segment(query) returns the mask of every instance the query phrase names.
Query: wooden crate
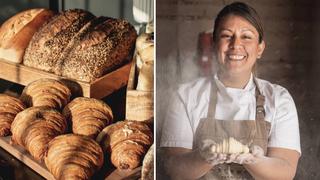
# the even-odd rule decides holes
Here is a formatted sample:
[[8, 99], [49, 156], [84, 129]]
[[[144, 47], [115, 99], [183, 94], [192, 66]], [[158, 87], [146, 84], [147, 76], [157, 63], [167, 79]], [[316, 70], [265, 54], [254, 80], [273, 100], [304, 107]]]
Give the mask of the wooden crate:
[[127, 89], [126, 106], [126, 119], [129, 120], [148, 121], [153, 120], [154, 114], [154, 92], [140, 91], [135, 90], [135, 89], [137, 85], [138, 75], [135, 58], [134, 57], [130, 71]]
[[0, 78], [19, 84], [23, 85], [25, 86], [34, 81], [43, 78], [48, 78], [60, 80], [64, 82], [72, 91], [73, 95], [78, 96], [90, 97], [100, 99], [127, 85], [131, 64], [131, 62], [123, 66], [118, 69], [107, 74], [101, 77], [90, 83], [80, 81], [76, 80], [70, 79], [37, 69], [25, 66], [23, 64], [19, 64], [11, 63], [3, 59], [0, 59]]
[[[54, 180], [55, 179], [51, 173], [48, 170], [43, 162], [40, 162], [34, 159], [26, 150], [19, 146], [10, 144], [11, 135], [6, 137], [0, 137], [0, 147], [2, 148], [19, 160], [39, 174], [46, 179], [50, 180]], [[103, 171], [96, 172], [100, 174], [99, 179], [109, 180], [130, 179], [138, 179], [141, 175], [141, 166], [135, 169], [131, 170], [121, 170], [109, 168], [112, 166], [107, 166], [109, 167], [103, 167], [101, 170]]]

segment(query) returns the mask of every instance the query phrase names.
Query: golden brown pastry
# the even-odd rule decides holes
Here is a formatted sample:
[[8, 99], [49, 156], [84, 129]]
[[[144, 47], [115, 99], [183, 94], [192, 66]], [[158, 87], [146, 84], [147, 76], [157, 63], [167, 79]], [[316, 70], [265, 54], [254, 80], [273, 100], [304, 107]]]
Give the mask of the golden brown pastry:
[[94, 172], [98, 170], [102, 167], [104, 159], [102, 150], [98, 143], [91, 139], [85, 136], [72, 134], [67, 134], [56, 137], [50, 142], [48, 147], [48, 151], [44, 159], [46, 165], [48, 169], [53, 175], [57, 179], [61, 180], [65, 179], [67, 180], [71, 179], [80, 180], [85, 180], [90, 179]]
[[68, 122], [72, 122], [72, 133], [78, 134], [85, 135], [95, 139], [99, 132], [108, 125], [112, 123], [113, 119], [112, 109], [105, 103], [103, 101], [92, 98], [82, 97], [78, 97], [69, 103], [63, 110], [63, 115], [67, 118]]
[[153, 180], [154, 178], [154, 143], [149, 149], [144, 158], [143, 161], [142, 169], [141, 174], [141, 180]]
[[61, 134], [65, 133], [67, 127], [67, 123], [63, 115], [56, 110], [48, 107], [31, 107], [19, 112], [12, 123], [11, 127], [12, 137], [12, 142], [16, 144], [20, 145], [27, 149], [34, 158], [38, 160], [42, 160], [47, 148], [48, 143], [55, 137]]
[[40, 79], [38, 80], [33, 82], [26, 86], [23, 91], [20, 98], [28, 107], [35, 106], [44, 106], [54, 108], [58, 110], [60, 110], [70, 101], [71, 93], [71, 92], [68, 87], [61, 82], [57, 80], [51, 79]]
[[21, 111], [25, 109], [25, 105], [18, 99], [5, 94], [0, 94], [0, 136], [6, 136], [11, 134], [10, 127], [11, 129], [11, 124], [13, 121], [16, 115]]
[[103, 150], [109, 153], [111, 152], [111, 161], [114, 166], [120, 169], [133, 169], [141, 165], [144, 156], [149, 148], [153, 142], [152, 132], [149, 127], [145, 124], [141, 122], [133, 121], [121, 121], [106, 127], [100, 132], [96, 140], [102, 146]]
[[0, 31], [0, 58], [16, 63], [21, 63], [23, 58], [24, 53], [34, 33], [45, 23], [54, 15], [53, 11], [46, 9], [30, 9], [19, 13], [15, 15], [2, 24]]

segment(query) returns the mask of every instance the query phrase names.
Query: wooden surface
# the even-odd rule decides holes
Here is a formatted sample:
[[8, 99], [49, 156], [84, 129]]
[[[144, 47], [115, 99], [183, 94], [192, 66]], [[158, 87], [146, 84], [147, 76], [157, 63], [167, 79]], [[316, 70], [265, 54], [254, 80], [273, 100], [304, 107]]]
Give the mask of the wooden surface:
[[135, 90], [135, 88], [137, 84], [137, 78], [138, 74], [137, 72], [135, 59], [132, 63], [131, 69], [130, 71], [127, 89], [126, 106], [126, 119], [128, 120], [149, 121], [153, 119], [154, 115], [154, 92], [143, 91], [139, 91]]
[[125, 65], [114, 71], [113, 71], [90, 83], [70, 79], [47, 72], [33, 68], [25, 66], [21, 64], [10, 63], [3, 59], [0, 59], [0, 78], [19, 84], [26, 86], [30, 83], [41, 78], [48, 78], [60, 80], [66, 83], [67, 86], [71, 89], [72, 93], [78, 96], [91, 97], [99, 99], [109, 95], [127, 84], [131, 65], [131, 62]]
[[[2, 148], [19, 160], [39, 174], [45, 178], [50, 180], [54, 180], [55, 179], [52, 174], [48, 171], [43, 162], [40, 162], [34, 159], [26, 150], [19, 146], [10, 144], [10, 140], [11, 136], [6, 136], [8, 137], [0, 137], [0, 147]], [[100, 172], [97, 172], [99, 177], [95, 179], [115, 180], [123, 179], [130, 180], [139, 179], [141, 175], [141, 166], [133, 170], [120, 170], [112, 168], [103, 167]]]

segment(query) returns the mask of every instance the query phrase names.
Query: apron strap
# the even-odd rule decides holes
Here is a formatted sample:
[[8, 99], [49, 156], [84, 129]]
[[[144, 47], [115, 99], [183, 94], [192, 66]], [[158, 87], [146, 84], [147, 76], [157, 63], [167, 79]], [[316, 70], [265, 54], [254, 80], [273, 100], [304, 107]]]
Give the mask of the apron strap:
[[207, 116], [209, 118], [215, 118], [216, 105], [217, 101], [217, 90], [218, 90], [216, 86], [216, 84], [214, 80], [214, 78], [210, 78], [211, 80], [211, 87], [209, 99], [209, 104]]
[[256, 86], [255, 92], [256, 98], [256, 120], [264, 120], [265, 118], [265, 111], [264, 107], [265, 101], [265, 96], [263, 96], [260, 90], [259, 84], [258, 83], [255, 77], [253, 77], [254, 82]]

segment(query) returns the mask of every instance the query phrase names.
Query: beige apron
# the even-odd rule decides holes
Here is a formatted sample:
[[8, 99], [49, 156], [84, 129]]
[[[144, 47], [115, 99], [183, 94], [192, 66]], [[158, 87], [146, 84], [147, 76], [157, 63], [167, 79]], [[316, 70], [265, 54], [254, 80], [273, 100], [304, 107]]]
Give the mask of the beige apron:
[[[268, 136], [270, 129], [270, 123], [264, 120], [265, 114], [264, 106], [265, 98], [261, 93], [255, 78], [253, 78], [256, 88], [255, 94], [256, 96], [256, 120], [218, 120], [214, 118], [215, 116], [216, 105], [217, 99], [216, 100], [217, 88], [215, 83], [213, 79], [210, 86], [212, 86], [210, 94], [209, 106], [207, 118], [201, 119], [198, 126], [196, 130], [195, 137], [193, 144], [193, 149], [200, 148], [202, 140], [209, 139], [213, 140], [218, 143], [226, 138], [233, 137], [239, 141], [243, 144], [248, 145], [258, 145], [263, 148], [263, 149], [266, 154], [267, 150]], [[239, 180], [254, 179], [246, 170], [242, 165], [233, 163], [228, 164], [224, 163], [216, 166], [200, 179], [235, 180]]]

